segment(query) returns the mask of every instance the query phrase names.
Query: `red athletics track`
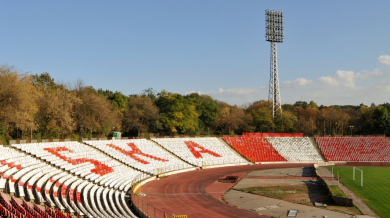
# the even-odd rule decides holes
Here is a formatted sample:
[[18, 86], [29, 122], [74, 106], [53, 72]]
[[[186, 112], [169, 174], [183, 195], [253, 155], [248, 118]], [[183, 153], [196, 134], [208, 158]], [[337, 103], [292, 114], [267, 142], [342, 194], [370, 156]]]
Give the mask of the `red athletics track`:
[[301, 167], [308, 166], [312, 166], [312, 164], [267, 164], [265, 165], [250, 165], [229, 167], [215, 168], [189, 172], [173, 175], [158, 181], [153, 181], [142, 186], [142, 191], [146, 196], [141, 197], [143, 201], [159, 210], [165, 211], [170, 218], [171, 214], [182, 215], [188, 215], [188, 218], [201, 218], [208, 217], [212, 218], [233, 217], [241, 218], [264, 217], [268, 217], [254, 212], [238, 208], [227, 204], [220, 199], [222, 194], [229, 190], [234, 184], [228, 185], [225, 183], [215, 183], [215, 181], [228, 175], [236, 175], [241, 179], [248, 171], [264, 169]]

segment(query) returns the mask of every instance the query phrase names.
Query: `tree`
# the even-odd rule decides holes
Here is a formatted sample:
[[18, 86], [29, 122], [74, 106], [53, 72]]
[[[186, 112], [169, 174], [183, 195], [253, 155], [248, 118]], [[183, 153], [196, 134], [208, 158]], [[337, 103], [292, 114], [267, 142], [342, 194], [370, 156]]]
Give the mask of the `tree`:
[[207, 95], [200, 95], [196, 93], [192, 93], [184, 97], [189, 101], [190, 104], [195, 106], [197, 114], [199, 115], [198, 118], [198, 123], [199, 131], [203, 134], [209, 134], [209, 128], [211, 125], [214, 119], [218, 116], [219, 112], [219, 108], [217, 102]]
[[64, 138], [69, 135], [76, 130], [75, 113], [73, 109], [81, 104], [81, 99], [78, 98], [75, 93], [68, 90], [62, 87], [59, 87], [54, 89], [44, 89], [41, 94], [37, 99], [37, 103], [39, 110], [36, 116], [36, 120], [39, 126], [38, 131], [41, 137], [48, 138]]
[[315, 101], [310, 101], [308, 105], [307, 106], [307, 107], [315, 109], [318, 109], [318, 107], [317, 103], [313, 102]]
[[301, 107], [297, 107], [294, 112], [294, 113], [297, 118], [297, 120], [294, 125], [296, 129], [296, 131], [304, 133], [306, 135], [311, 135], [313, 136], [317, 128], [316, 125], [318, 114], [318, 108], [310, 106], [310, 103], [309, 106], [305, 109]]
[[255, 131], [258, 132], [271, 132], [275, 127], [271, 112], [270, 111], [268, 105], [268, 101], [257, 101], [259, 102], [255, 102], [246, 109], [247, 113], [251, 115], [253, 119], [252, 122], [252, 127], [253, 125]]
[[221, 102], [220, 103], [220, 113], [218, 117], [214, 120], [213, 125], [217, 128], [218, 128], [221, 133], [227, 133], [231, 135], [235, 134], [237, 130], [244, 127], [246, 123], [250, 123], [252, 120], [252, 118], [250, 114], [246, 114], [243, 109], [236, 106], [231, 106], [225, 103]]
[[282, 116], [279, 116], [275, 117], [275, 128], [277, 132], [285, 132], [294, 133], [296, 130], [294, 125], [298, 120], [296, 116], [292, 113], [290, 111], [286, 111], [284, 112], [283, 112]]
[[20, 138], [28, 132], [35, 130], [37, 126], [34, 121], [34, 117], [38, 109], [35, 100], [39, 94], [39, 93], [32, 84], [32, 77], [29, 75], [20, 73], [13, 67], [2, 65], [0, 68], [0, 127], [2, 129], [3, 134], [0, 138], [10, 138], [12, 133], [14, 137], [18, 137]]
[[108, 136], [112, 131], [114, 127], [116, 131], [117, 130], [121, 130], [121, 121], [120, 117], [113, 107], [109, 100], [104, 96], [100, 94], [92, 87], [84, 87], [82, 81], [78, 81], [74, 91], [79, 99], [81, 99], [82, 103], [75, 106], [75, 117], [77, 125], [77, 129], [86, 136], [90, 136], [94, 135], [101, 136]]
[[160, 109], [159, 124], [159, 129], [166, 133], [171, 134], [177, 133], [182, 134], [195, 134], [198, 129], [198, 120], [199, 114], [197, 113], [195, 105], [194, 105], [181, 95], [176, 93], [168, 92], [164, 90], [157, 94], [158, 97], [156, 101], [156, 106]]
[[39, 75], [38, 74], [32, 75], [32, 81], [33, 85], [39, 89], [40, 90], [53, 89], [57, 88], [58, 85], [54, 82], [54, 80], [50, 75], [49, 73], [45, 72]]
[[122, 115], [128, 108], [128, 97], [123, 94], [120, 92], [113, 92], [109, 90], [107, 90], [103, 91], [102, 89], [98, 89], [97, 92], [98, 94], [106, 96], [110, 101], [115, 110], [116, 110]]
[[153, 88], [150, 88], [143, 90], [141, 94], [141, 95], [149, 97], [152, 101], [153, 102], [155, 102], [157, 98], [156, 93], [156, 92]]
[[376, 133], [382, 134], [383, 132], [385, 136], [390, 127], [390, 118], [389, 113], [386, 106], [381, 105], [376, 107], [373, 113], [374, 126]]
[[137, 130], [137, 135], [142, 132], [149, 132], [151, 128], [158, 126], [156, 123], [158, 119], [159, 111], [152, 101], [152, 99], [144, 95], [138, 96], [140, 95], [131, 95], [128, 99], [128, 109], [125, 113], [123, 123], [124, 128], [128, 131], [135, 129]]
[[295, 102], [293, 106], [297, 107], [301, 107], [305, 109], [308, 105], [309, 104], [305, 101], [298, 101], [296, 102]]

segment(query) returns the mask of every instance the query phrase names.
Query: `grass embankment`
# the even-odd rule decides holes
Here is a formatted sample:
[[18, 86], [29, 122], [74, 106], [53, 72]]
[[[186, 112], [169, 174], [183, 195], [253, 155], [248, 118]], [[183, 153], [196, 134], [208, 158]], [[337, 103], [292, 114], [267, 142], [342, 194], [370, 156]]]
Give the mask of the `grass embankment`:
[[332, 196], [347, 198], [347, 197], [343, 191], [336, 185], [332, 185], [328, 186], [332, 194]]

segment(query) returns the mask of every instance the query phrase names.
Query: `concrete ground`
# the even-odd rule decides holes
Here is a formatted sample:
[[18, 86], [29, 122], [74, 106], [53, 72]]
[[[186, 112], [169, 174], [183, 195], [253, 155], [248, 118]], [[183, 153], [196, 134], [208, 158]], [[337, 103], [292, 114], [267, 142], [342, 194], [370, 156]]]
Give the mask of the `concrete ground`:
[[307, 206], [299, 204], [284, 201], [252, 194], [242, 192], [234, 190], [231, 190], [224, 195], [224, 200], [230, 204], [234, 205], [238, 207], [257, 212], [260, 214], [269, 216], [282, 218], [287, 217], [288, 210], [298, 210], [298, 214], [297, 217], [304, 218], [322, 218], [326, 216], [330, 218], [351, 218], [354, 216], [327, 210], [311, 206]]
[[[274, 217], [287, 217], [288, 210], [298, 210], [298, 214], [297, 217], [306, 218], [321, 218], [326, 217], [333, 218], [353, 218], [353, 215], [332, 211], [312, 206], [308, 206], [301, 204], [289, 202], [263, 196], [246, 193], [231, 189], [231, 190], [224, 194], [224, 200], [230, 204], [245, 209], [257, 212], [258, 214]], [[302, 184], [306, 181], [311, 180], [315, 180], [315, 177], [312, 177], [314, 172], [307, 168], [288, 168], [284, 169], [277, 169], [253, 171], [249, 173], [233, 187], [239, 189], [239, 188], [260, 186], [284, 185], [295, 185]], [[367, 216], [359, 215], [354, 217], [377, 217], [371, 210], [366, 210], [365, 206], [369, 209], [363, 202], [364, 206], [357, 203], [358, 208]], [[325, 167], [318, 170], [321, 176], [331, 178], [332, 174]], [[345, 190], [345, 186], [342, 189], [347, 195], [352, 197], [349, 190]], [[354, 202], [359, 202], [354, 197]], [[362, 211], [361, 208], [365, 208]]]

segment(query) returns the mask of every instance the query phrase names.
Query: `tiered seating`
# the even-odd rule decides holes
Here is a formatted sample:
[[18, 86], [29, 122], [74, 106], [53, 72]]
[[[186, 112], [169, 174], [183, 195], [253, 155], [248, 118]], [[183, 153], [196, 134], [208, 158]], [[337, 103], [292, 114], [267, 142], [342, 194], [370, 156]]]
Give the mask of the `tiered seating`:
[[0, 181], [0, 189], [5, 189], [6, 182], [8, 178], [12, 176], [13, 174], [22, 169], [21, 163], [26, 160], [25, 155], [13, 149], [0, 146], [0, 155], [1, 153], [0, 160], [0, 176], [1, 174]]
[[264, 137], [254, 136], [248, 137], [223, 137], [224, 140], [232, 147], [242, 155], [249, 160], [253, 162], [267, 162], [286, 161], [286, 159], [281, 156]]
[[[0, 192], [0, 214], [2, 214], [6, 216], [7, 217], [16, 218], [23, 217], [27, 214], [25, 214], [25, 210], [21, 211], [20, 211], [12, 205], [7, 196], [4, 194]], [[32, 218], [32, 216], [31, 216], [27, 218]]]
[[140, 172], [130, 168], [94, 149], [77, 142], [61, 142], [63, 143], [54, 142], [52, 143], [24, 144], [14, 146], [26, 152], [34, 155], [62, 169], [92, 181], [104, 186], [104, 182], [110, 179], [117, 178], [115, 179], [121, 178], [128, 182], [140, 173]]
[[[59, 216], [52, 216], [47, 213], [40, 208], [40, 207], [35, 204], [34, 203], [32, 207], [28, 202], [22, 201], [22, 205], [19, 200], [15, 199], [16, 198], [6, 196], [5, 194], [0, 192], [0, 217], [15, 218], [48, 218], [61, 217]], [[67, 216], [63, 215], [65, 216], [63, 217], [69, 217]]]
[[386, 162], [390, 161], [390, 144], [386, 137], [315, 137], [317, 143], [326, 160], [331, 161], [350, 161], [373, 162]]
[[248, 163], [245, 159], [240, 156], [222, 142], [216, 138], [208, 137], [202, 138], [157, 138], [151, 139], [159, 144], [182, 159], [196, 166], [212, 165], [235, 164]]
[[142, 171], [154, 174], [176, 170], [179, 166], [180, 169], [193, 167], [179, 159], [155, 144], [151, 141], [144, 139], [130, 139], [128, 140], [113, 140], [91, 141], [84, 142], [100, 150], [113, 158], [118, 160], [130, 166]]
[[[130, 210], [124, 210], [122, 207], [115, 204], [114, 193], [125, 194], [130, 188], [132, 179], [142, 173], [113, 160], [113, 159], [90, 147], [76, 142], [68, 142], [64, 143], [50, 143], [28, 144], [13, 145], [13, 146], [40, 159], [45, 162], [38, 161], [31, 156], [18, 152], [13, 149], [7, 149], [11, 151], [5, 152], [9, 158], [1, 158], [0, 163], [8, 166], [3, 168], [6, 172], [10, 172], [4, 178], [10, 184], [21, 190], [28, 190], [25, 194], [28, 199], [34, 199], [38, 202], [43, 202], [50, 206], [54, 206], [59, 209], [53, 210], [46, 209], [46, 213], [55, 215], [57, 217], [62, 217], [60, 210], [64, 210], [81, 216], [90, 217], [135, 217]], [[107, 193], [106, 196], [90, 196], [87, 189], [83, 198], [82, 196], [83, 188], [87, 186], [90, 188], [93, 186], [99, 187], [102, 192]], [[97, 201], [103, 205], [103, 210], [107, 211], [109, 207], [115, 212], [107, 214], [101, 211], [95, 211], [96, 207], [94, 203]], [[31, 171], [22, 170], [26, 167], [30, 167], [34, 166]], [[47, 162], [58, 167], [58, 168], [51, 166]], [[108, 193], [112, 193], [108, 199]], [[24, 158], [23, 162], [20, 157]], [[90, 197], [94, 198], [92, 201]]]
[[304, 161], [308, 162], [323, 161], [322, 157], [320, 155], [313, 145], [308, 137], [265, 137], [270, 142], [277, 152], [283, 156], [287, 161]]

